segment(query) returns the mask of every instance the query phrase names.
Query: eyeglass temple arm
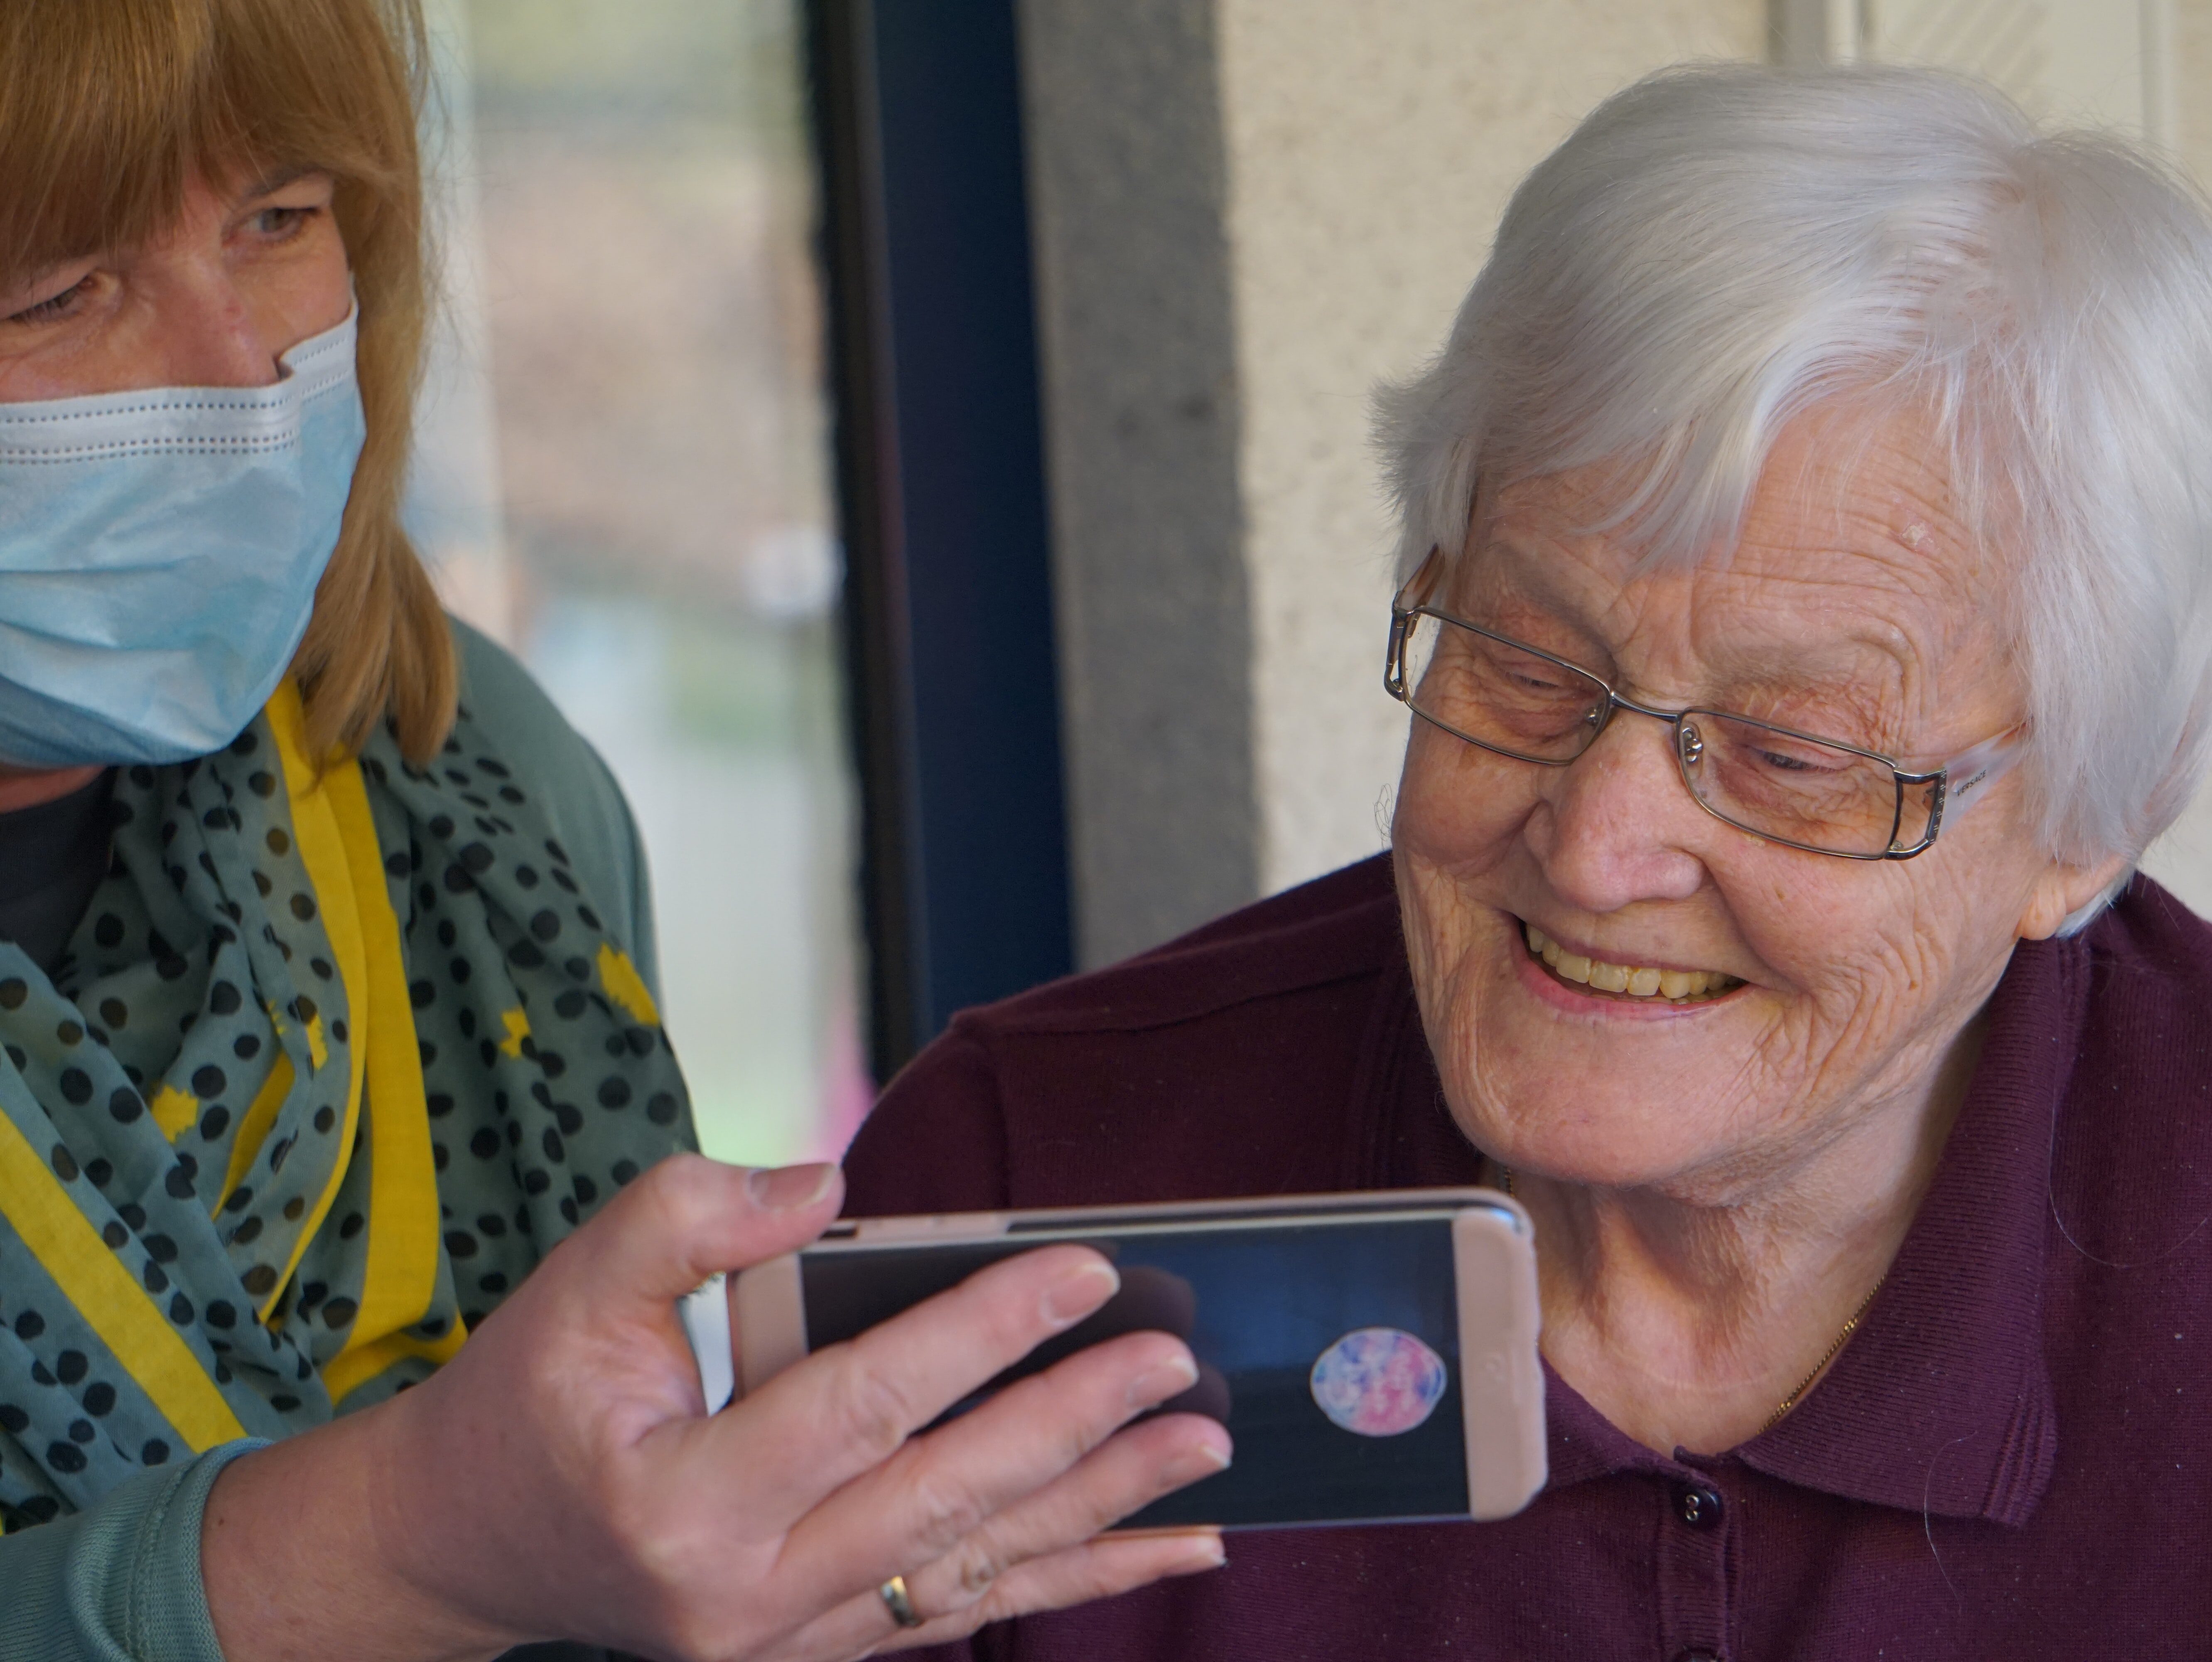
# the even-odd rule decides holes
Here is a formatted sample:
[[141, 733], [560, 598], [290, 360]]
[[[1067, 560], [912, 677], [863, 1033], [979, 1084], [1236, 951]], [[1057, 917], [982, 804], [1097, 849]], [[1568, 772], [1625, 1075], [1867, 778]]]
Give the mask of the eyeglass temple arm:
[[1393, 614], [1403, 615], [1410, 612], [1427, 600], [1433, 577], [1442, 558], [1442, 549], [1433, 545], [1422, 563], [1394, 594], [1392, 603]]
[[1412, 622], [1414, 609], [1425, 600], [1441, 555], [1441, 549], [1433, 546], [1419, 568], [1393, 595], [1391, 632], [1383, 678], [1384, 689], [1393, 697], [1403, 702], [1409, 700], [1403, 674], [1402, 650], [1407, 632]]
[[2023, 723], [1952, 758], [1930, 773], [1904, 776], [1909, 782], [1927, 782], [1941, 778], [1943, 783], [1941, 813], [1942, 827], [1946, 829], [1989, 794], [1989, 789], [2005, 776], [2026, 753], [2027, 724]]

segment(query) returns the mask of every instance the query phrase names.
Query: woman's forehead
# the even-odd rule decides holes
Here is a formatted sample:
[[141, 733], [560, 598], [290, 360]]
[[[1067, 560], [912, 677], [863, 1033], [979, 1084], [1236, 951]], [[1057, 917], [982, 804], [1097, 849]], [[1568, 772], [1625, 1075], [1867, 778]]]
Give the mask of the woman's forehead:
[[1553, 559], [1530, 559], [1527, 545], [1500, 536], [1486, 545], [1454, 592], [1455, 610], [1601, 670], [1626, 673], [1655, 692], [1662, 678], [1686, 697], [1726, 686], [1765, 685], [1891, 687], [1921, 676], [1932, 657], [1920, 634], [1855, 585], [1704, 566], [1632, 574], [1631, 556], [1611, 561], [1583, 544]]
[[293, 0], [248, 0], [217, 7], [108, 3], [5, 8], [14, 50], [0, 58], [0, 154], [9, 161], [0, 182], [0, 281], [20, 282], [60, 264], [143, 245], [175, 222], [191, 179], [256, 174], [301, 160], [386, 192], [412, 193], [416, 121], [405, 81], [404, 44], [387, 34], [386, 9], [370, 0], [307, 5]]
[[1827, 636], [1932, 652], [1985, 632], [2003, 574], [1956, 512], [1941, 452], [1923, 423], [1905, 416], [1872, 418], [1851, 412], [1817, 412], [1785, 426], [1735, 523], [1689, 560], [1653, 559], [1617, 506], [1632, 481], [1620, 466], [1599, 466], [1519, 481], [1480, 502], [1454, 589], [1468, 596], [1524, 601], [1606, 632], [1668, 608], [1740, 614], [1750, 636], [1762, 621], [1794, 646], [1815, 647]]

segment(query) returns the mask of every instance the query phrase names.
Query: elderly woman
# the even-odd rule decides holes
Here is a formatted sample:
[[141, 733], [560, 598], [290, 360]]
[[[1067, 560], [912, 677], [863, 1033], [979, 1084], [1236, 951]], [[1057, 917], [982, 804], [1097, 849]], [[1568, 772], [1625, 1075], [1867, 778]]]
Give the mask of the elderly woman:
[[1407, 1657], [1867, 1658], [2199, 1654], [2212, 1624], [2212, 933], [2131, 867], [2198, 785], [2212, 729], [2212, 232], [2197, 198], [2112, 140], [2040, 134], [1994, 93], [1929, 73], [1711, 69], [1661, 75], [1607, 102], [1522, 186], [1441, 356], [1383, 402], [1382, 433], [1405, 533], [1386, 683], [1413, 712], [1389, 854], [1261, 904], [1136, 961], [967, 1015], [891, 1089], [848, 1161], [853, 1206], [870, 1213], [1492, 1182], [1535, 1220], [1551, 1427], [1548, 1487], [1511, 1521], [1238, 1537], [1224, 1574], [981, 1634], [971, 1653], [999, 1659]]
[[1219, 1562], [1209, 1534], [1091, 1543], [1103, 1525], [1227, 1460], [1222, 1428], [1188, 1415], [1115, 1431], [1195, 1378], [1180, 1340], [1143, 1333], [1085, 1354], [933, 1436], [908, 1434], [1111, 1294], [1115, 1275], [1096, 1254], [1069, 1248], [1012, 1262], [708, 1419], [672, 1300], [703, 1280], [811, 1239], [836, 1212], [838, 1175], [825, 1166], [749, 1173], [690, 1157], [684, 1087], [656, 1016], [642, 873], [627, 813], [605, 770], [509, 658], [445, 620], [400, 527], [397, 508], [425, 307], [415, 94], [422, 33], [410, 0], [9, 0], [0, 9], [0, 1657], [185, 1661], [487, 1656], [525, 1641], [576, 1640], [682, 1658], [840, 1658]]

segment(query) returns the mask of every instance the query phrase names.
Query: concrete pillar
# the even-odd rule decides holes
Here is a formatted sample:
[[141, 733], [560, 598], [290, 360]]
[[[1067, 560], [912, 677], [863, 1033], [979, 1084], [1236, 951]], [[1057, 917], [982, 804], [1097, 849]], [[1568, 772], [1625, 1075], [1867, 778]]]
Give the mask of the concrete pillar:
[[1250, 619], [1238, 478], [1240, 405], [1231, 305], [1225, 174], [1212, 0], [1020, 0], [1030, 197], [1054, 533], [1064, 739], [1079, 961], [1091, 966], [1143, 950], [1259, 894], [1258, 815], [1254, 783]]

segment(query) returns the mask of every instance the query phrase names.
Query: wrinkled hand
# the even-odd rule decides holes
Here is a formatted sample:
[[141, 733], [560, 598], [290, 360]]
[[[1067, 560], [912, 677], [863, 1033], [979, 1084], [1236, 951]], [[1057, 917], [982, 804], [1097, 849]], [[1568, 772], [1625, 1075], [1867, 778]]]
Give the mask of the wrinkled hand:
[[[1186, 1414], [1125, 1422], [1189, 1386], [1196, 1374], [1187, 1347], [1165, 1333], [1134, 1333], [1078, 1354], [923, 1437], [918, 1429], [1036, 1345], [1095, 1311], [1117, 1286], [1111, 1267], [1087, 1248], [1052, 1246], [1000, 1263], [848, 1344], [823, 1349], [709, 1420], [672, 1301], [711, 1274], [757, 1263], [810, 1241], [835, 1216], [842, 1184], [829, 1166], [754, 1172], [682, 1156], [647, 1172], [550, 1257], [438, 1375], [382, 1407], [237, 1462], [216, 1486], [207, 1537], [211, 1606], [232, 1662], [311, 1651], [324, 1657], [483, 1654], [532, 1639], [571, 1638], [682, 1662], [808, 1662], [957, 1639], [988, 1621], [1108, 1595], [1221, 1562], [1218, 1538], [1209, 1531], [1093, 1539], [1117, 1519], [1227, 1464], [1228, 1434], [1215, 1422]], [[391, 1644], [374, 1649], [356, 1613], [352, 1638], [253, 1618], [271, 1583], [318, 1580], [251, 1560], [276, 1514], [254, 1506], [313, 1476], [270, 1469], [282, 1455], [331, 1434], [374, 1432], [350, 1458], [366, 1491], [366, 1549], [329, 1543], [373, 1567]], [[898, 1629], [876, 1587], [902, 1574], [922, 1627]], [[331, 1598], [356, 1612], [375, 1603], [359, 1585]]]

